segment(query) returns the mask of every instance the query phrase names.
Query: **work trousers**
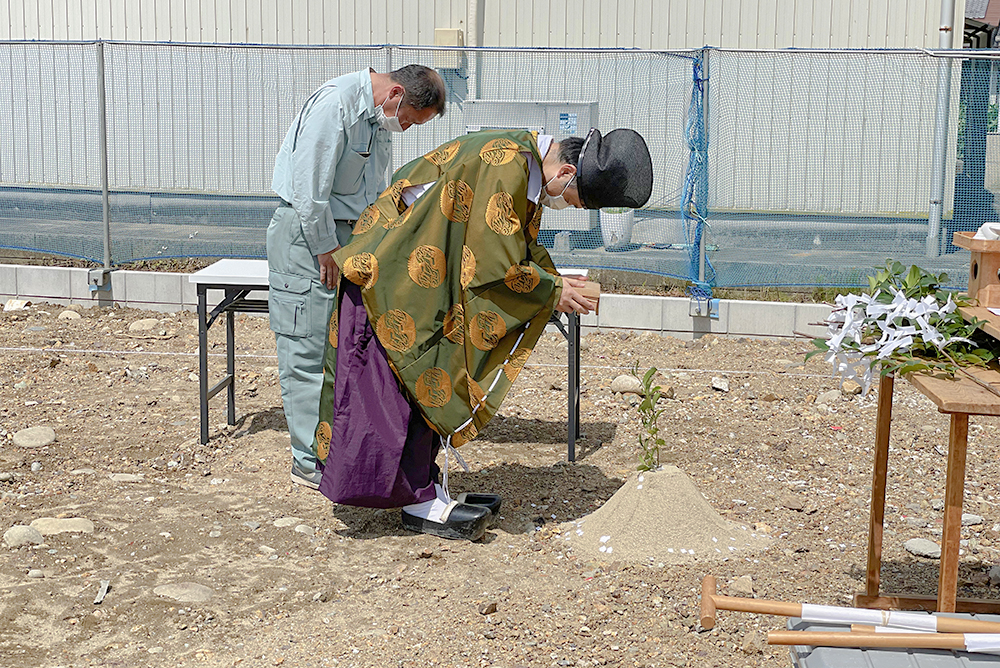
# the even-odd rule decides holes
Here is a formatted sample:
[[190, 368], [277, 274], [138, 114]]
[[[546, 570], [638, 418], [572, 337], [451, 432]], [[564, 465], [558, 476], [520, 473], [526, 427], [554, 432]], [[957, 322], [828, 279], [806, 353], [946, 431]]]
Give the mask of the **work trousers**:
[[[310, 472], [316, 469], [316, 458], [313, 449], [314, 434], [317, 427], [320, 396], [323, 378], [324, 354], [335, 291], [329, 290], [320, 282], [319, 265], [304, 239], [299, 218], [290, 206], [280, 205], [268, 226], [266, 243], [269, 274], [268, 302], [270, 326], [275, 333], [282, 400], [290, 437], [293, 459], [300, 469]], [[351, 241], [351, 222], [337, 220], [337, 237], [342, 246]]]

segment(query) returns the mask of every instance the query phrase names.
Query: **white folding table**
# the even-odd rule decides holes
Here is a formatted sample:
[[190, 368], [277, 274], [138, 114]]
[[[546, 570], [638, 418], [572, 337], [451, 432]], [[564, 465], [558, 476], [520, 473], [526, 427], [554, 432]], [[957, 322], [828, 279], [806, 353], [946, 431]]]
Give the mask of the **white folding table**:
[[[268, 269], [266, 260], [223, 259], [190, 275], [189, 280], [196, 285], [199, 347], [200, 443], [205, 444], [209, 441], [208, 401], [224, 388], [227, 388], [227, 421], [230, 426], [236, 424], [235, 405], [235, 357], [234, 313], [238, 311], [264, 313], [268, 311], [267, 299], [247, 299], [251, 291], [268, 290]], [[217, 317], [225, 312], [226, 317], [226, 375], [220, 381], [209, 388], [207, 332]], [[224, 290], [224, 298], [209, 313], [207, 306], [207, 290]]]
[[[267, 260], [223, 259], [190, 275], [189, 280], [196, 285], [198, 302], [200, 428], [200, 443], [205, 444], [209, 439], [208, 401], [224, 388], [227, 389], [227, 424], [236, 425], [235, 402], [235, 356], [234, 312], [267, 313], [267, 299], [249, 299], [248, 295], [254, 291], [265, 291], [269, 289]], [[567, 314], [568, 328], [564, 327], [559, 314], [554, 312], [551, 320], [568, 340], [568, 461], [575, 461], [575, 444], [580, 435], [580, 327], [578, 314]], [[207, 332], [217, 317], [226, 314], [226, 376], [209, 388]], [[209, 313], [207, 294], [208, 290], [224, 290], [224, 298]]]

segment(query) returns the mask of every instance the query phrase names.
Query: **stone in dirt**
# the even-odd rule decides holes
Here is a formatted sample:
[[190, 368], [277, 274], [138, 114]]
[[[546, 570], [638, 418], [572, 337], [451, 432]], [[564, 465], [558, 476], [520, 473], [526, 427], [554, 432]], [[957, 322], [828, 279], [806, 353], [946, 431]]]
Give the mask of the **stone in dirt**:
[[142, 475], [122, 473], [117, 473], [115, 474], [111, 474], [110, 477], [113, 481], [118, 482], [143, 482], [144, 480]]
[[754, 593], [753, 588], [753, 578], [749, 575], [744, 575], [737, 578], [728, 588], [733, 595], [743, 597], [752, 597]]
[[20, 525], [16, 525], [8, 529], [4, 534], [4, 541], [7, 546], [12, 548], [30, 544], [41, 544], [44, 540], [40, 532], [33, 527]]
[[636, 473], [599, 509], [579, 522], [567, 523], [561, 527], [562, 539], [580, 558], [618, 560], [635, 563], [661, 562], [668, 564], [720, 561], [765, 549], [771, 542], [769, 538], [752, 533], [747, 527], [735, 525], [723, 519], [710, 505], [687, 474], [675, 466], [664, 466], [659, 471]]
[[190, 602], [195, 603], [207, 601], [214, 595], [214, 591], [210, 588], [196, 583], [187, 582], [173, 584], [163, 585], [154, 588], [153, 593], [157, 595], [174, 599], [181, 602]]
[[904, 546], [907, 551], [917, 556], [938, 559], [941, 555], [941, 548], [935, 543], [927, 539], [919, 538], [907, 540]]
[[283, 517], [285, 518], [280, 518], [274, 521], [273, 525], [280, 528], [285, 527], [297, 525], [302, 523], [302, 519], [297, 517]]
[[730, 388], [728, 379], [721, 377], [713, 377], [711, 383], [712, 389], [723, 392], [729, 392]]
[[849, 396], [860, 395], [862, 392], [862, 386], [851, 380], [845, 380], [841, 385], [841, 392], [845, 395]]
[[30, 526], [36, 529], [42, 536], [64, 533], [94, 533], [94, 526], [93, 522], [85, 518], [57, 518], [43, 517], [30, 522]]
[[618, 376], [612, 381], [611, 388], [611, 392], [622, 393], [628, 393], [642, 395], [642, 382], [637, 378], [629, 374], [623, 374]]
[[839, 390], [830, 390], [821, 394], [816, 398], [815, 403], [820, 404], [830, 404], [839, 401], [842, 395], [841, 391]]
[[781, 501], [782, 506], [788, 509], [801, 512], [805, 509], [804, 503], [800, 496], [788, 493], [782, 496]]
[[132, 332], [139, 331], [150, 331], [159, 323], [158, 319], [152, 318], [138, 320], [130, 324], [128, 329]]
[[13, 440], [14, 446], [29, 448], [43, 447], [52, 444], [55, 440], [56, 436], [54, 431], [51, 427], [45, 426], [38, 426], [20, 430], [14, 434]]
[[58, 315], [58, 319], [64, 320], [81, 319], [82, 316], [77, 312], [73, 310], [65, 310]]

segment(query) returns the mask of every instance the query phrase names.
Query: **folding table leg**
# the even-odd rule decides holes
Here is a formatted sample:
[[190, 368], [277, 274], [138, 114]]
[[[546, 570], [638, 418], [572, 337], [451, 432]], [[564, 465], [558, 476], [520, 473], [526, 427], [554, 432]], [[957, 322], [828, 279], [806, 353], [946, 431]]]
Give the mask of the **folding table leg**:
[[567, 337], [568, 347], [568, 462], [575, 462], [575, 443], [580, 434], [579, 427], [579, 372], [580, 354], [579, 349], [580, 343], [579, 316], [571, 312], [568, 316], [568, 328], [569, 332]]
[[199, 378], [200, 420], [200, 444], [207, 444], [209, 439], [208, 434], [208, 389], [207, 332], [208, 328], [207, 321], [207, 288], [200, 284], [197, 288], [198, 306], [197, 304], [198, 322], [199, 352]]
[[236, 425], [235, 404], [235, 344], [234, 323], [235, 313], [231, 310], [227, 310], [227, 375], [229, 382], [227, 389], [227, 424], [232, 425]]

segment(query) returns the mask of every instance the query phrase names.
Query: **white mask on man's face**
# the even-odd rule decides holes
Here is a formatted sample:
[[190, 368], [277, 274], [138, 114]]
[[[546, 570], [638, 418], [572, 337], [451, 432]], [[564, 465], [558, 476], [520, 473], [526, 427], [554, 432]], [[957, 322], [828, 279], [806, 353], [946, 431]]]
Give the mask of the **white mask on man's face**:
[[542, 187], [539, 199], [539, 203], [544, 206], [551, 209], [558, 210], [565, 209], [571, 205], [564, 197], [565, 192], [576, 177], [573, 175], [567, 182], [559, 195], [553, 196], [549, 194], [545, 186]]
[[400, 133], [404, 131], [398, 116], [403, 96], [401, 95], [395, 111], [395, 115], [391, 117], [386, 116], [383, 108], [384, 103], [376, 108], [376, 117], [377, 121], [381, 127], [391, 132]]

